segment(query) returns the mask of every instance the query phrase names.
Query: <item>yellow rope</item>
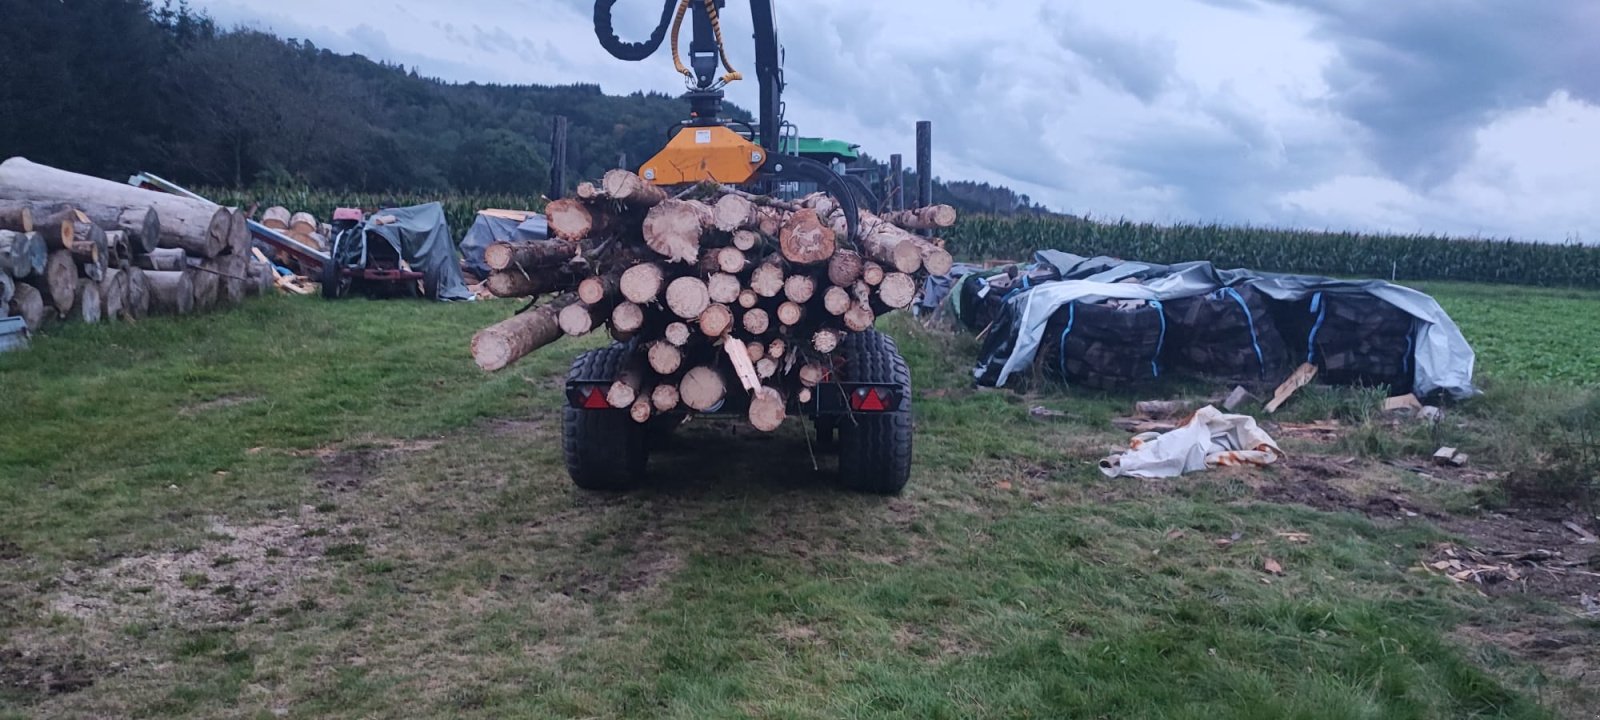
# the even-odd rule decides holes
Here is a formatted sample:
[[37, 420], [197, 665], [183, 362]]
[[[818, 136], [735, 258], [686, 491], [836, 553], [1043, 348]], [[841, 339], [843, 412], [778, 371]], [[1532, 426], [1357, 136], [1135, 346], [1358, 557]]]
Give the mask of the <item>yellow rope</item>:
[[722, 79], [724, 83], [742, 80], [742, 75], [732, 67], [728, 57], [720, 28], [720, 20], [715, 0], [705, 0], [706, 5], [715, 40], [722, 63], [727, 72]]
[[687, 78], [693, 78], [692, 71], [681, 62], [679, 48], [679, 38], [683, 20], [692, 0], [680, 0], [674, 20], [671, 32], [671, 52], [674, 65], [676, 70]]

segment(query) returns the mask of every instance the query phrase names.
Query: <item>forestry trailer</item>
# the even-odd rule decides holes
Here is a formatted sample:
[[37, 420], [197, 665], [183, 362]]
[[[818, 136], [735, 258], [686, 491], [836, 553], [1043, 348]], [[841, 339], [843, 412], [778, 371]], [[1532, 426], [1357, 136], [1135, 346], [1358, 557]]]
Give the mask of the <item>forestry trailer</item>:
[[[747, 418], [759, 430], [772, 431], [790, 414], [813, 422], [820, 447], [837, 449], [840, 483], [851, 491], [897, 494], [908, 481], [912, 454], [911, 383], [907, 365], [892, 339], [871, 329], [876, 315], [911, 304], [923, 271], [948, 270], [949, 254], [872, 214], [880, 206], [862, 181], [799, 153], [798, 138], [784, 136], [782, 67], [771, 0], [750, 0], [760, 104], [756, 125], [723, 117], [724, 86], [743, 77], [727, 61], [718, 14], [726, 0], [666, 0], [658, 27], [644, 43], [623, 42], [612, 29], [612, 0], [596, 0], [595, 27], [600, 43], [619, 60], [640, 61], [656, 52], [671, 25], [673, 64], [685, 78], [691, 111], [661, 151], [633, 172], [608, 173], [604, 188], [579, 188], [623, 208], [621, 198], [648, 195], [626, 185], [640, 180], [681, 198], [697, 186], [712, 196], [696, 209], [704, 225], [727, 233], [687, 252], [663, 279], [634, 267], [621, 277], [621, 296], [653, 298], [639, 311], [662, 318], [639, 327], [616, 310], [608, 316], [613, 336], [626, 339], [578, 357], [565, 383], [564, 450], [570, 476], [582, 488], [616, 490], [641, 484], [651, 444], [689, 415]], [[602, 299], [591, 312], [562, 308], [563, 332], [569, 315], [584, 332], [605, 310], [636, 303], [606, 300], [612, 281], [603, 278], [578, 292]], [[658, 253], [667, 234], [670, 198], [651, 210], [641, 234]], [[819, 191], [802, 202], [774, 198], [779, 188], [814, 187]], [[692, 28], [687, 67], [678, 56], [678, 35], [687, 16]], [[685, 327], [695, 342], [684, 342]]]

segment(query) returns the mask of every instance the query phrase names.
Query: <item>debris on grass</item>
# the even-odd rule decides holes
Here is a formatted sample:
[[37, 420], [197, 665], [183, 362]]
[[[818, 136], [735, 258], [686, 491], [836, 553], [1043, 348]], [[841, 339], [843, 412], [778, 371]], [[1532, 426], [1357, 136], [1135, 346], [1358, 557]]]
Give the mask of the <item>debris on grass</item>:
[[1284, 575], [1284, 570], [1281, 564], [1274, 558], [1268, 557], [1264, 559], [1263, 566], [1264, 571], [1273, 575]]
[[1198, 410], [1181, 426], [1163, 434], [1141, 433], [1133, 438], [1127, 451], [1109, 456], [1100, 462], [1100, 470], [1108, 477], [1132, 476], [1146, 478], [1165, 478], [1222, 466], [1265, 465], [1273, 463], [1285, 455], [1272, 438], [1250, 416], [1225, 414], [1210, 405]]
[[1383, 411], [1387, 413], [1420, 413], [1423, 409], [1423, 405], [1413, 393], [1406, 394], [1387, 398], [1383, 404]]

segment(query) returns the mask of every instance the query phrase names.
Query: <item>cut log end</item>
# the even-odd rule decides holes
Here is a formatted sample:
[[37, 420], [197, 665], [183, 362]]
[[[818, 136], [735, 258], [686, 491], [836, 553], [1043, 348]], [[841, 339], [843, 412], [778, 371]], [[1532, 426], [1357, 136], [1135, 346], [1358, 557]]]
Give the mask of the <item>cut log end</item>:
[[689, 370], [679, 384], [679, 393], [681, 402], [688, 407], [699, 412], [708, 412], [719, 406], [726, 396], [727, 386], [723, 376], [713, 367], [699, 366]]
[[685, 276], [676, 279], [667, 287], [666, 300], [667, 306], [675, 315], [686, 320], [697, 319], [711, 303], [706, 283], [698, 278]]
[[748, 418], [752, 426], [763, 432], [771, 432], [777, 430], [786, 418], [786, 404], [784, 396], [777, 389], [767, 386], [762, 386], [755, 393], [751, 400], [748, 414]]

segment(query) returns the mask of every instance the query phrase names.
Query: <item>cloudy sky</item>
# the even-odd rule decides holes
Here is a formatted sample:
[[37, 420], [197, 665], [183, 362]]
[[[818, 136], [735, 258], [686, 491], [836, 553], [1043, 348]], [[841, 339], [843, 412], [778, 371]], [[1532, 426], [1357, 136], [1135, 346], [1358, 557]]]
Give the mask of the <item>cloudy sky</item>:
[[[1600, 242], [1600, 42], [1600, 2], [1585, 0], [1127, 0], [1116, 2], [1023, 0], [775, 0], [786, 57], [788, 117], [805, 134], [851, 139], [876, 156], [912, 153], [914, 121], [933, 120], [937, 176], [1004, 183], [1062, 212], [1158, 221], [1209, 221]], [[597, 45], [587, 0], [190, 0], [226, 25], [243, 24], [313, 41], [319, 46], [399, 62], [445, 80], [511, 83], [598, 83], [608, 92], [683, 89], [664, 50], [640, 64], [613, 59]], [[724, 23], [736, 68], [753, 76], [747, 4], [732, 0]], [[626, 39], [644, 39], [660, 14], [659, 0], [619, 0], [617, 26]], [[729, 91], [732, 101], [754, 108], [756, 88], [747, 81]]]

